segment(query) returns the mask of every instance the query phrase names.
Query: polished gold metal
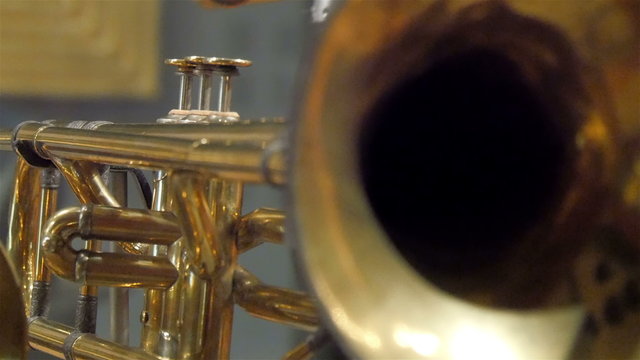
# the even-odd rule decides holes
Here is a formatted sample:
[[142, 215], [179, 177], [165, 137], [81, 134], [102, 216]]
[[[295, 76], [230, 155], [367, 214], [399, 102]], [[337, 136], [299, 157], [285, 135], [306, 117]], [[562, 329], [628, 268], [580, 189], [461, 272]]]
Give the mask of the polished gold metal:
[[0, 316], [2, 316], [2, 322], [0, 326], [0, 353], [4, 359], [26, 359], [26, 339], [27, 333], [25, 317], [25, 308], [22, 295], [8, 296], [11, 294], [20, 294], [22, 290], [19, 285], [14, 266], [9, 259], [8, 254], [3, 246], [0, 245], [0, 278], [0, 294], [4, 295], [0, 304]]
[[236, 241], [238, 252], [242, 253], [251, 249], [265, 242], [280, 244], [284, 243], [285, 219], [285, 215], [283, 211], [274, 209], [260, 208], [242, 217], [239, 222], [237, 228], [237, 237]]
[[[41, 191], [41, 170], [31, 166], [23, 159], [18, 158], [14, 178], [13, 196], [11, 202], [9, 212], [9, 224], [7, 242], [7, 251], [15, 269], [18, 275], [18, 282], [22, 289], [23, 301], [27, 304], [31, 304], [31, 289], [34, 279], [34, 264], [36, 255], [32, 248], [38, 242], [39, 236], [38, 221], [40, 213]], [[30, 316], [29, 308], [25, 306], [26, 316]]]
[[[553, 359], [570, 358], [587, 314], [571, 295], [569, 277], [573, 261], [607, 219], [617, 218], [614, 226], [637, 251], [638, 227], [638, 196], [622, 202], [620, 187], [628, 183], [630, 170], [640, 157], [637, 147], [628, 147], [640, 137], [637, 104], [640, 77], [637, 46], [639, 40], [637, 3], [630, 1], [557, 1], [506, 1], [348, 1], [332, 19], [328, 30], [317, 49], [317, 58], [306, 83], [310, 84], [296, 134], [289, 180], [295, 218], [294, 235], [309, 278], [328, 320], [350, 355], [355, 358]], [[497, 9], [514, 20], [520, 14], [537, 23], [540, 29], [551, 27], [567, 38], [554, 38], [555, 44], [571, 44], [578, 60], [567, 64], [539, 94], [546, 97], [569, 73], [579, 71], [591, 102], [576, 102], [571, 105], [583, 112], [582, 125], [566, 144], [579, 154], [573, 164], [581, 172], [563, 194], [562, 207], [546, 209], [547, 219], [539, 219], [528, 239], [512, 238], [510, 243], [523, 246], [501, 263], [495, 277], [484, 278], [485, 287], [469, 281], [471, 287], [457, 286], [470, 277], [460, 276], [447, 282], [433, 274], [420, 274], [397, 249], [373, 209], [364, 187], [360, 161], [360, 138], [376, 110], [388, 116], [390, 128], [398, 127], [410, 138], [409, 123], [430, 122], [417, 110], [407, 120], [401, 107], [374, 107], [408, 82], [428, 70], [430, 50], [442, 58], [467, 44], [499, 46], [500, 39], [507, 39], [514, 31], [495, 22], [487, 27], [496, 30], [491, 34], [476, 32], [430, 47], [440, 34], [467, 24], [470, 30]], [[436, 154], [421, 152], [428, 134], [422, 133], [422, 144], [406, 148], [406, 158], [416, 159], [414, 163], [390, 154], [390, 161], [406, 165], [406, 172], [392, 172], [390, 177], [416, 173], [432, 156], [446, 158], [449, 150], [438, 149]], [[411, 209], [389, 207], [390, 211], [423, 224], [440, 214], [425, 201]], [[413, 190], [386, 184], [391, 199], [415, 199], [418, 184]], [[532, 51], [530, 59], [541, 56], [539, 64], [562, 66], [553, 53]], [[616, 346], [615, 337], [597, 337], [589, 339], [613, 350]], [[449, 100], [452, 112], [478, 93]], [[464, 89], [473, 82], [468, 78], [456, 83], [449, 81], [449, 88]], [[398, 154], [389, 143], [379, 142], [380, 153]], [[535, 77], [535, 65], [522, 61], [525, 75]], [[514, 40], [512, 59], [526, 53], [513, 50], [529, 40]], [[626, 324], [637, 327], [637, 316], [630, 314]], [[607, 351], [587, 354], [594, 358], [607, 358]], [[571, 89], [562, 94], [573, 98], [581, 90]], [[463, 160], [452, 165], [464, 169], [471, 162]], [[420, 93], [424, 113], [429, 97]], [[452, 134], [468, 134], [462, 126], [456, 132], [452, 125]], [[437, 178], [438, 169], [423, 169]], [[624, 358], [637, 358], [639, 354], [627, 353]], [[528, 38], [543, 37], [539, 31]], [[618, 221], [627, 218], [627, 226]], [[419, 238], [426, 243], [434, 239]]]
[[[23, 123], [14, 130], [0, 130], [0, 150], [16, 149], [19, 155], [10, 220], [9, 254], [18, 275], [25, 308], [12, 311], [27, 322], [30, 347], [59, 358], [173, 360], [229, 358], [235, 305], [260, 318], [316, 333], [285, 355], [285, 359], [306, 359], [318, 353], [332, 332], [349, 356], [356, 358], [497, 359], [558, 359], [639, 358], [640, 316], [637, 312], [640, 252], [640, 126], [637, 109], [640, 88], [638, 7], [628, 1], [531, 1], [419, 0], [350, 1], [342, 3], [318, 46], [299, 120], [292, 132], [293, 150], [286, 165], [283, 144], [288, 127], [281, 119], [242, 120], [230, 109], [231, 76], [250, 61], [207, 57], [168, 59], [182, 77], [179, 107], [156, 124], [128, 124], [57, 122]], [[97, 338], [81, 320], [75, 329], [46, 319], [46, 297], [38, 286], [49, 281], [50, 273], [82, 285], [81, 293], [90, 300], [100, 286], [145, 288], [141, 343], [138, 349]], [[238, 264], [238, 255], [264, 243], [283, 244], [285, 221], [317, 298], [298, 291], [267, 285]], [[475, 266], [476, 254], [495, 253], [491, 236], [481, 237], [482, 226], [504, 229], [513, 225], [509, 214], [531, 206], [537, 199], [525, 190], [500, 198], [513, 183], [544, 173], [554, 177], [551, 200], [508, 237], [503, 254]], [[152, 210], [133, 209], [107, 186], [104, 174], [113, 166], [155, 170]], [[476, 213], [439, 234], [432, 232], [458, 194], [468, 194], [487, 178], [495, 181], [497, 192], [479, 207], [504, 201], [516, 204], [497, 216]], [[293, 214], [262, 208], [242, 215], [243, 183], [287, 183]], [[55, 192], [41, 174], [59, 170], [83, 206], [56, 210]], [[494, 157], [513, 157], [508, 166], [492, 168], [475, 167], [476, 154], [494, 146], [501, 147]], [[410, 235], [426, 244], [428, 262], [419, 247], [406, 250], [406, 231], [389, 225], [389, 216], [418, 225]], [[471, 235], [484, 240], [478, 245], [447, 249], [451, 234], [480, 222]], [[382, 165], [382, 192], [372, 192], [366, 159], [372, 153], [374, 166]], [[211, 74], [222, 75], [217, 110], [211, 110]], [[199, 110], [191, 110], [191, 75], [200, 76]], [[545, 159], [540, 170], [511, 174], [519, 164], [535, 162], [537, 155]], [[422, 197], [425, 188], [445, 191], [448, 185], [455, 190], [437, 210], [438, 193]], [[523, 142], [538, 126], [556, 129], [529, 143]], [[101, 249], [101, 241], [120, 242], [126, 252]], [[525, 144], [534, 157], [523, 157], [508, 144]], [[541, 112], [530, 128], [518, 128], [533, 112]], [[76, 236], [89, 244], [83, 251], [70, 246]], [[515, 101], [509, 96], [523, 92], [534, 105]], [[489, 84], [487, 91], [459, 94], [480, 84]], [[434, 99], [449, 106], [434, 116]], [[514, 116], [495, 127], [504, 109]], [[451, 169], [431, 160], [453, 158]], [[383, 211], [376, 205], [381, 195], [390, 205]], [[458, 214], [479, 204], [461, 203]], [[617, 303], [624, 304], [622, 319], [616, 318]], [[506, 169], [504, 183], [491, 177]], [[515, 125], [521, 132], [500, 132]], [[560, 141], [544, 147], [556, 134]], [[214, 1], [233, 6], [241, 1]], [[89, 301], [80, 314], [93, 310]], [[503, 80], [509, 91], [498, 92]], [[512, 67], [514, 76], [502, 77]], [[472, 102], [489, 95], [482, 104]]]
[[[98, 252], [94, 249], [76, 251], [70, 245], [72, 239], [79, 236], [84, 240], [92, 239], [131, 242], [139, 242], [169, 246], [181, 235], [171, 215], [159, 213], [153, 214], [147, 211], [96, 206], [85, 206], [81, 208], [71, 208], [60, 211], [50, 218], [44, 228], [43, 246], [48, 267], [58, 276], [89, 286], [149, 287], [154, 288], [169, 287], [176, 279], [178, 275], [175, 268], [168, 260], [153, 256]], [[130, 228], [142, 226], [139, 231], [132, 233]]]
[[262, 284], [258, 278], [239, 266], [234, 275], [234, 292], [235, 302], [250, 314], [263, 319], [300, 328], [309, 331], [313, 331], [317, 329], [320, 323], [316, 306], [315, 301], [306, 294], [296, 291]]
[[216, 176], [250, 182], [264, 182], [266, 172], [274, 183], [284, 183], [285, 177], [284, 154], [276, 154], [266, 165], [266, 169], [263, 169], [263, 152], [266, 145], [244, 142], [209, 141], [205, 138], [195, 141], [163, 137], [156, 137], [113, 133], [100, 131], [76, 129], [31, 123], [21, 126], [16, 135], [17, 141], [31, 142], [38, 154], [46, 158], [61, 158], [69, 160], [90, 161], [125, 166], [134, 166], [147, 169], [171, 168], [206, 172]]
[[[162, 358], [144, 352], [139, 350], [101, 339], [91, 334], [82, 334], [73, 342], [71, 347], [70, 356], [75, 359], [94, 360], [132, 359], [139, 360], [159, 360]], [[64, 348], [65, 340], [75, 331], [71, 327], [42, 318], [34, 318], [29, 323], [29, 344], [32, 348], [61, 359], [65, 359], [65, 352]]]

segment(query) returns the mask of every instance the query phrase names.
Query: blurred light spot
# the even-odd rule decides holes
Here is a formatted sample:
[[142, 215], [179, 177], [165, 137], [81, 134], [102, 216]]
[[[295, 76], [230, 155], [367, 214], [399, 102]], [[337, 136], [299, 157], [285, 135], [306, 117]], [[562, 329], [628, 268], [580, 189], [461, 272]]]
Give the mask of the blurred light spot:
[[467, 326], [461, 328], [455, 332], [450, 343], [450, 347], [451, 359], [456, 360], [505, 360], [516, 359], [516, 355], [506, 342], [500, 337], [484, 329]]
[[439, 337], [431, 333], [419, 332], [410, 330], [407, 326], [401, 325], [394, 331], [394, 340], [400, 347], [413, 349], [417, 354], [424, 356], [432, 356], [436, 354], [440, 346], [440, 341]]

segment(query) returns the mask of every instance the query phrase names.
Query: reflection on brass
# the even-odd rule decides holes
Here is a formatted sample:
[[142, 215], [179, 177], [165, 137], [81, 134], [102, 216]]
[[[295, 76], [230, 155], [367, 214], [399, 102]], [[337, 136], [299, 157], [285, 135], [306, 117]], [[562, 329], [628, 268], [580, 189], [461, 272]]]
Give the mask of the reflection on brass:
[[242, 217], [239, 222], [237, 228], [237, 240], [236, 240], [238, 251], [242, 253], [255, 247], [265, 242], [278, 244], [282, 244], [284, 240], [285, 213], [279, 210], [264, 208], [260, 208]]
[[[640, 134], [637, 101], [640, 96], [638, 8], [634, 1], [449, 1], [349, 1], [330, 20], [309, 76], [305, 103], [296, 132], [289, 181], [295, 219], [294, 234], [309, 278], [329, 322], [350, 356], [361, 358], [539, 359], [544, 358], [638, 358], [637, 346], [620, 346], [617, 341], [638, 344], [639, 338], [603, 336], [602, 328], [581, 341], [594, 314], [585, 312], [584, 299], [575, 287], [574, 266], [604, 228], [614, 228], [638, 252], [639, 198], [623, 199], [633, 166], [640, 157], [637, 145]], [[625, 326], [640, 328], [632, 303], [622, 306]], [[623, 270], [638, 278], [637, 262]], [[622, 289], [602, 296], [619, 299]], [[575, 346], [588, 349], [578, 356]], [[590, 291], [605, 291], [594, 285]]]
[[[79, 236], [84, 240], [105, 240], [131, 242], [140, 242], [167, 246], [173, 243], [181, 234], [170, 214], [153, 214], [145, 211], [94, 206], [85, 206], [81, 208], [71, 208], [60, 211], [51, 217], [44, 226], [42, 243], [48, 267], [58, 276], [90, 286], [146, 287], [155, 288], [168, 287], [177, 279], [176, 269], [168, 260], [153, 256], [98, 252], [93, 249], [76, 251], [70, 245], [72, 239]], [[135, 233], [129, 230], [136, 225], [141, 229]]]
[[[41, 170], [31, 166], [22, 158], [18, 158], [14, 178], [13, 196], [10, 203], [7, 242], [7, 252], [18, 275], [18, 284], [21, 286], [25, 304], [31, 304], [31, 293], [30, 289], [33, 283], [33, 263], [35, 259], [35, 252], [31, 247], [39, 241], [38, 221], [40, 212], [41, 190]], [[30, 316], [29, 308], [25, 306], [26, 316]]]
[[239, 267], [235, 272], [234, 277], [234, 295], [236, 303], [254, 316], [268, 320], [301, 328], [307, 330], [313, 330], [318, 327], [319, 321], [316, 307], [313, 300], [303, 293], [286, 289], [264, 285], [253, 275], [243, 268]]
[[[167, 60], [180, 78], [178, 106], [152, 124], [124, 124], [50, 121], [23, 123], [13, 130], [0, 130], [0, 150], [17, 150], [18, 158], [9, 225], [8, 252], [21, 290], [1, 292], [19, 328], [26, 318], [30, 348], [61, 358], [94, 359], [228, 359], [235, 306], [259, 318], [315, 333], [285, 355], [285, 359], [310, 359], [334, 336], [349, 357], [370, 359], [632, 359], [640, 357], [640, 116], [639, 9], [633, 1], [460, 0], [344, 1], [328, 21], [308, 75], [306, 93], [293, 129], [280, 118], [243, 120], [231, 108], [231, 76], [250, 61], [201, 56]], [[145, 288], [140, 346], [130, 347], [91, 335], [93, 298], [100, 286]], [[284, 244], [285, 226], [315, 295], [269, 285], [238, 265], [238, 256], [264, 243]], [[78, 283], [83, 296], [75, 329], [47, 319], [47, 291], [51, 274]], [[121, 190], [111, 192], [105, 179], [124, 168], [154, 170], [151, 209], [130, 209]], [[244, 183], [270, 183], [287, 187], [290, 212], [264, 208], [242, 213]], [[82, 206], [56, 210], [57, 174], [65, 179]], [[2, 337], [0, 355], [21, 354], [19, 338]], [[106, 243], [120, 242], [126, 252], [103, 248]], [[215, 105], [213, 75], [221, 76]], [[216, 5], [238, 5], [244, 1], [209, 1]], [[329, 1], [317, 1], [314, 9], [330, 9]], [[192, 107], [192, 79], [200, 86]], [[87, 244], [81, 251], [72, 245], [76, 237]]]

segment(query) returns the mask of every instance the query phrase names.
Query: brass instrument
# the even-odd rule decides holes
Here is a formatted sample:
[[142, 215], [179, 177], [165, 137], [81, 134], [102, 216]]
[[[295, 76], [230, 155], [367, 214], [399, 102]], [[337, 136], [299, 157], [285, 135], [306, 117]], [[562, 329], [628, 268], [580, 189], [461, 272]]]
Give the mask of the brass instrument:
[[[0, 148], [18, 153], [7, 253], [18, 279], [5, 275], [2, 296], [12, 302], [9, 312], [24, 311], [24, 322], [12, 322], [25, 333], [27, 346], [62, 359], [228, 359], [234, 303], [255, 316], [313, 332], [306, 341], [284, 356], [288, 359], [308, 359], [329, 341], [329, 332], [347, 355], [357, 358], [510, 359], [631, 359], [640, 357], [640, 52], [640, 6], [636, 0], [605, 1], [354, 0], [338, 3], [316, 1], [316, 10], [327, 24], [309, 73], [309, 85], [297, 120], [290, 125], [281, 119], [242, 120], [231, 108], [231, 80], [247, 60], [195, 56], [167, 60], [181, 78], [179, 106], [153, 124], [117, 124], [101, 122], [26, 122], [11, 130], [0, 130]], [[95, 336], [96, 291], [99, 286], [145, 289], [141, 345], [135, 348]], [[266, 242], [283, 243], [285, 222], [315, 295], [267, 285], [237, 264], [237, 255]], [[52, 274], [80, 284], [75, 329], [47, 319], [47, 294]], [[287, 187], [291, 205], [286, 222], [283, 211], [261, 208], [241, 217], [243, 183], [266, 183]], [[126, 173], [138, 169], [156, 170], [149, 209], [127, 208]], [[61, 178], [66, 179], [82, 206], [57, 210], [56, 195]], [[1, 339], [4, 353], [16, 357], [25, 346], [19, 337]], [[9, 296], [4, 287], [20, 287], [23, 303]], [[219, 80], [217, 108], [211, 109], [214, 78]], [[195, 103], [191, 98], [194, 77], [199, 87]], [[74, 238], [83, 239], [83, 250], [70, 245]], [[338, 7], [329, 16], [322, 6]], [[210, 1], [234, 6], [235, 1]], [[119, 244], [106, 251], [105, 242]], [[7, 274], [4, 255], [0, 267]]]

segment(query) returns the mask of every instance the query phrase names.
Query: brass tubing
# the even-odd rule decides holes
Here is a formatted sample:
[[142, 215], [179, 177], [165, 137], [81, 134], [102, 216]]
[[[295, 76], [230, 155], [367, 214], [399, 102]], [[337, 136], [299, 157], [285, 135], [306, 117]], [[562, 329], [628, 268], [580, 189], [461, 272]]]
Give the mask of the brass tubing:
[[[81, 334], [72, 342], [70, 354], [73, 359], [81, 360], [161, 360], [161, 358], [140, 350], [121, 345], [116, 343], [101, 339], [91, 334]], [[71, 336], [74, 330], [70, 327], [59, 323], [41, 318], [33, 318], [28, 325], [29, 331], [28, 339], [30, 347], [61, 359], [65, 359], [64, 348], [65, 340]]]
[[[175, 268], [167, 259], [143, 255], [100, 253], [84, 250], [78, 251], [71, 248], [70, 243], [74, 236], [115, 241], [125, 241], [169, 245], [180, 235], [171, 214], [134, 209], [126, 209], [96, 206], [85, 206], [81, 208], [73, 208], [62, 210], [49, 219], [45, 227], [43, 245], [47, 264], [52, 271], [61, 277], [87, 285], [134, 287], [168, 287], [174, 282], [177, 275]], [[138, 229], [135, 233], [132, 229]]]
[[261, 208], [243, 216], [238, 223], [237, 230], [236, 241], [238, 252], [242, 253], [259, 245], [265, 242], [277, 244], [282, 244], [284, 240], [284, 235], [285, 213], [280, 210]]
[[35, 124], [25, 124], [19, 128], [16, 134], [17, 141], [33, 143], [39, 154], [47, 158], [60, 158], [92, 161], [115, 165], [130, 166], [134, 165], [141, 168], [160, 169], [170, 168], [184, 170], [205, 171], [220, 177], [241, 181], [254, 182], [263, 182], [265, 173], [269, 174], [271, 181], [281, 184], [285, 179], [285, 163], [283, 154], [272, 156], [265, 164], [263, 157], [264, 146], [260, 144], [246, 143], [211, 142], [205, 139], [198, 141], [161, 137], [157, 137], [89, 130], [83, 130]]
[[[126, 288], [109, 288], [109, 308], [110, 336], [111, 340], [117, 343], [125, 345], [129, 345], [129, 290]], [[128, 181], [127, 171], [119, 169], [118, 170], [110, 169], [110, 186], [114, 197], [122, 206], [127, 206], [128, 200], [128, 188], [127, 179]], [[114, 253], [122, 253], [123, 251], [116, 243], [111, 242], [110, 250]]]
[[13, 149], [11, 145], [12, 137], [12, 130], [10, 129], [0, 129], [0, 150], [3, 151], [12, 151]]
[[[204, 359], [213, 358], [220, 359], [229, 357], [233, 311], [233, 300], [232, 296], [233, 272], [236, 262], [235, 240], [233, 236], [233, 225], [238, 216], [241, 203], [241, 187], [236, 184], [229, 184], [221, 181], [213, 184], [219, 185], [214, 191], [218, 200], [216, 204], [215, 216], [211, 217], [212, 211], [209, 207], [209, 200], [204, 191], [209, 180], [205, 176], [195, 173], [174, 171], [171, 175], [171, 191], [174, 201], [174, 209], [183, 227], [185, 244], [186, 258], [194, 270], [210, 284], [210, 291], [203, 292], [205, 305], [201, 324], [193, 323], [191, 329], [183, 329], [183, 333], [193, 331], [195, 325], [201, 326], [204, 342], [198, 358]], [[183, 355], [187, 357], [191, 349], [182, 348], [179, 358]]]
[[7, 240], [7, 251], [17, 273], [21, 275], [18, 279], [24, 296], [26, 316], [30, 316], [31, 290], [33, 279], [32, 265], [35, 260], [35, 253], [29, 248], [38, 240], [39, 232], [38, 221], [33, 221], [39, 217], [40, 207], [41, 169], [29, 166], [23, 158], [19, 157], [16, 165], [13, 195], [10, 207]]
[[[110, 190], [103, 178], [98, 164], [86, 161], [77, 161], [58, 158], [51, 159], [64, 176], [73, 192], [83, 204], [96, 204], [117, 207], [121, 207], [122, 201], [119, 201]], [[119, 242], [120, 247], [128, 253], [137, 254], [143, 254], [148, 250], [146, 244]], [[97, 248], [99, 244], [92, 245], [90, 242], [86, 249], [91, 250], [91, 246]]]
[[278, 287], [274, 287], [262, 284], [256, 277], [243, 268], [239, 267], [235, 270], [234, 279], [234, 297], [236, 304], [240, 306], [252, 315], [263, 319], [280, 323], [309, 331], [315, 330], [320, 323], [319, 316], [316, 303], [306, 294], [300, 292]]
[[239, 123], [226, 123], [196, 124], [192, 123], [186, 124], [106, 124], [102, 125], [97, 129], [100, 131], [153, 136], [168, 137], [182, 139], [198, 140], [202, 138], [206, 138], [210, 141], [222, 141], [258, 143], [272, 141], [287, 128], [284, 122], [280, 117], [274, 119], [262, 119], [254, 121], [242, 121]]
[[41, 318], [33, 318], [28, 324], [28, 342], [30, 347], [39, 351], [61, 359], [65, 358], [63, 351], [64, 341], [74, 330], [72, 327]]
[[56, 158], [51, 159], [67, 181], [71, 189], [81, 202], [85, 204], [97, 204], [115, 207], [120, 207], [121, 205], [115, 198], [104, 180], [97, 164], [85, 161], [79, 161]]
[[[176, 292], [182, 282], [180, 275], [171, 288], [166, 291], [155, 289], [147, 289], [145, 293], [144, 302], [144, 308], [141, 314], [142, 330], [140, 341], [140, 345], [146, 352], [153, 353], [157, 353], [158, 349], [158, 342], [160, 339], [160, 333], [163, 321], [163, 309], [165, 306], [165, 296]], [[152, 210], [159, 211], [166, 211], [170, 208], [170, 204], [168, 194], [168, 178], [165, 171], [159, 171], [155, 174], [154, 183], [154, 188], [152, 206]], [[156, 256], [167, 256], [167, 248], [159, 245], [152, 245], [149, 250], [151, 255]], [[178, 255], [178, 261], [171, 261], [180, 273], [180, 260]], [[168, 319], [169, 326], [176, 326], [175, 319]], [[181, 241], [179, 238], [171, 247], [178, 247]]]
[[309, 359], [316, 354], [319, 349], [320, 349], [330, 341], [329, 334], [323, 329], [321, 329], [316, 332], [308, 337], [305, 341], [300, 344], [287, 353], [283, 358], [283, 360], [305, 360]]
[[34, 245], [35, 256], [34, 271], [34, 281], [41, 281], [50, 282], [50, 273], [44, 263], [41, 245], [41, 241], [44, 236], [43, 230], [46, 222], [56, 211], [59, 185], [60, 185], [60, 174], [56, 168], [48, 168], [42, 170], [41, 189], [41, 195], [39, 223], [39, 233], [38, 240]]
[[216, 257], [222, 257], [222, 261], [226, 260], [225, 254], [221, 254], [225, 249], [216, 237], [215, 225], [210, 217], [210, 211], [202, 192], [206, 184], [198, 174], [187, 172], [172, 172], [171, 177], [172, 192], [174, 203], [174, 210], [183, 229], [183, 237], [187, 260], [202, 277], [207, 278], [212, 276], [229, 265], [220, 261]]
[[51, 276], [49, 269], [45, 265], [43, 251], [41, 244], [44, 237], [43, 229], [47, 220], [56, 211], [58, 194], [58, 190], [60, 183], [60, 172], [54, 167], [41, 169], [41, 189], [38, 230], [39, 230], [38, 236], [35, 242], [31, 244], [33, 281], [31, 292], [30, 316], [48, 316], [49, 304], [49, 291]]

